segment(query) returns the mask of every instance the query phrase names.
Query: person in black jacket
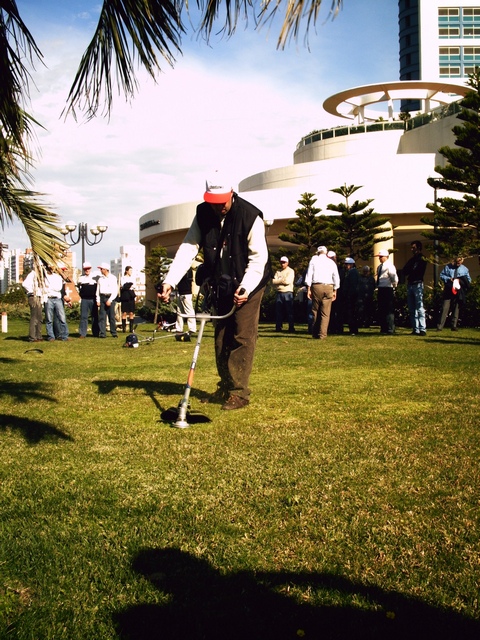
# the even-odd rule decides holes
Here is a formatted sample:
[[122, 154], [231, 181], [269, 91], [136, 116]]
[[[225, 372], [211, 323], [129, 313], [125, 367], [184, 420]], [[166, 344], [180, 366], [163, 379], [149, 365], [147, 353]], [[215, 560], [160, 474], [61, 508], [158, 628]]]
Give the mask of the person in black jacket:
[[412, 331], [412, 335], [426, 336], [426, 321], [424, 305], [423, 301], [424, 285], [423, 281], [427, 263], [422, 253], [422, 242], [417, 240], [411, 243], [411, 249], [414, 255], [406, 263], [403, 270], [403, 274], [407, 279], [407, 301], [409, 309], [410, 319]]
[[92, 335], [97, 338], [99, 334], [98, 313], [98, 309], [96, 297], [98, 284], [96, 279], [92, 276], [92, 265], [88, 262], [83, 262], [83, 275], [78, 278], [77, 288], [81, 299], [80, 306], [80, 317], [79, 330], [80, 338], [86, 338], [88, 327], [88, 323], [89, 317], [91, 317], [92, 327]]
[[342, 286], [344, 299], [344, 311], [346, 316], [345, 319], [348, 325], [350, 335], [358, 335], [358, 292], [359, 276], [355, 261], [351, 256], [344, 259], [345, 273], [344, 281]]
[[257, 337], [260, 306], [266, 285], [272, 276], [270, 267], [262, 212], [250, 203], [238, 196], [217, 171], [211, 180], [207, 180], [203, 203], [197, 206], [195, 218], [170, 267], [158, 296], [164, 301], [168, 301], [172, 290], [191, 265], [199, 250], [203, 248], [204, 258], [203, 274], [216, 298], [217, 315], [225, 315], [234, 305], [235, 311], [231, 316], [215, 323], [215, 348], [217, 369], [220, 379], [217, 390], [209, 399], [223, 402], [222, 409], [227, 410], [239, 409], [249, 404], [250, 395], [249, 380], [252, 368]]
[[134, 288], [135, 280], [133, 274], [133, 270], [132, 266], [126, 266], [125, 270], [120, 282], [120, 297], [122, 320], [122, 330], [124, 334], [126, 331], [126, 327], [127, 315], [129, 322], [129, 330], [131, 334], [134, 330], [135, 304], [136, 296]]

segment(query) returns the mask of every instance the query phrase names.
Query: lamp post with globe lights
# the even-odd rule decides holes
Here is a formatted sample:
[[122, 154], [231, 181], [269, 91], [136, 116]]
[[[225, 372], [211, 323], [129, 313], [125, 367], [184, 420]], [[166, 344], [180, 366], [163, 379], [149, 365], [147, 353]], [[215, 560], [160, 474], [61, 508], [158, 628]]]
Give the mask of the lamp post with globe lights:
[[[81, 221], [78, 225], [78, 229], [76, 239], [74, 238], [74, 234], [77, 229], [77, 225], [74, 221], [69, 221], [61, 228], [61, 232], [64, 236], [65, 240], [70, 247], [79, 244], [81, 241], [82, 255], [82, 266], [85, 261], [85, 244], [92, 246], [99, 244], [108, 228], [106, 225], [100, 224], [94, 226], [89, 229], [87, 223]], [[93, 239], [89, 238], [88, 231], [92, 234]]]

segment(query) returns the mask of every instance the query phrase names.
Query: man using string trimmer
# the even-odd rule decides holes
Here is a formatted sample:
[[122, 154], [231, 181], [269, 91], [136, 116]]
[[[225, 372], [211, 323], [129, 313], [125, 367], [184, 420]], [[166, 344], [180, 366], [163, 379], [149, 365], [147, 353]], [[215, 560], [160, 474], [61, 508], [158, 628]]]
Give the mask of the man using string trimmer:
[[248, 405], [250, 396], [249, 380], [252, 368], [257, 337], [260, 306], [266, 285], [271, 276], [262, 211], [239, 197], [217, 171], [211, 180], [207, 180], [203, 203], [197, 206], [195, 217], [170, 267], [158, 296], [165, 302], [169, 300], [171, 292], [189, 268], [200, 249], [203, 249], [204, 259], [202, 278], [207, 281], [214, 298], [217, 315], [226, 315], [234, 304], [235, 310], [232, 315], [215, 323], [215, 349], [217, 370], [220, 378], [216, 391], [206, 401], [221, 402], [224, 410], [240, 409]]

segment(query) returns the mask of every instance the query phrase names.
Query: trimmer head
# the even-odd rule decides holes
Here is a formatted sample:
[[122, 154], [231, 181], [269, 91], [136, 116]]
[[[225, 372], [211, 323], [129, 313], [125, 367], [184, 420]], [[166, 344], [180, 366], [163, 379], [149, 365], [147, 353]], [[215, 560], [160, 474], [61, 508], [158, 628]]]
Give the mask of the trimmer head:
[[199, 412], [191, 412], [187, 410], [185, 417], [182, 417], [180, 407], [171, 407], [161, 412], [161, 419], [163, 422], [170, 423], [170, 426], [174, 428], [187, 428], [192, 424], [206, 423], [211, 422], [211, 419], [206, 415]]

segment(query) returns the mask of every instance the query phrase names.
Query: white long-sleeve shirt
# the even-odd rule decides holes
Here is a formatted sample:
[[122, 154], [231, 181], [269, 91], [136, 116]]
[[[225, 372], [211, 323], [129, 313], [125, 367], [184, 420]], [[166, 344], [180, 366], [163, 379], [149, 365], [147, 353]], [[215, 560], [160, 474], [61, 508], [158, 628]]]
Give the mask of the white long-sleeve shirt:
[[43, 303], [46, 297], [45, 291], [40, 284], [37, 275], [33, 269], [26, 277], [22, 284], [28, 296], [35, 296], [40, 298], [42, 303]]
[[396, 269], [392, 262], [388, 260], [379, 265], [377, 269], [377, 288], [396, 288], [398, 281], [398, 277]]
[[109, 295], [112, 300], [117, 297], [118, 293], [118, 287], [117, 278], [112, 274], [110, 273], [106, 276], [102, 275], [98, 278], [97, 297], [98, 301], [100, 295]]
[[333, 260], [329, 258], [324, 254], [319, 254], [312, 257], [310, 261], [305, 279], [305, 284], [309, 287], [313, 284], [333, 284], [334, 291], [340, 288], [340, 279], [337, 266]]
[[[264, 274], [265, 265], [268, 260], [268, 251], [265, 236], [265, 229], [263, 220], [258, 216], [255, 220], [247, 237], [248, 247], [248, 261], [245, 273], [239, 286], [244, 288], [247, 294], [254, 290], [260, 282]], [[178, 250], [165, 278], [165, 282], [174, 288], [189, 268], [197, 255], [201, 244], [201, 232], [196, 215], [191, 226]], [[220, 223], [223, 225], [224, 217]], [[222, 259], [222, 253], [219, 258]]]

